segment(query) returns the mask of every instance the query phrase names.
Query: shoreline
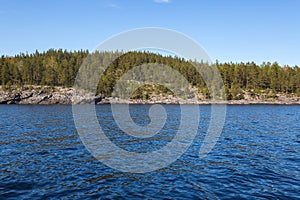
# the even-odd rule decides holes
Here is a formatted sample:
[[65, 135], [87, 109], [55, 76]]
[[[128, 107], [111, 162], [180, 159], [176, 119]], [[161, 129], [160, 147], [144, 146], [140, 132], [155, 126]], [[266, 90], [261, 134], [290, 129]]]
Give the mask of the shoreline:
[[287, 96], [281, 95], [276, 99], [266, 99], [262, 98], [250, 99], [252, 98], [237, 100], [217, 101], [206, 99], [184, 99], [178, 98], [171, 96], [156, 96], [149, 100], [135, 99], [124, 99], [109, 97], [102, 98], [104, 97], [95, 96], [91, 94], [86, 96], [73, 96], [75, 90], [71, 88], [53, 87], [43, 86], [34, 86], [34, 88], [28, 89], [30, 88], [8, 91], [0, 90], [0, 104], [4, 104], [11, 105], [9, 104], [26, 105], [64, 105], [83, 104], [95, 102], [95, 104], [99, 105], [104, 104], [110, 104], [114, 103], [119, 104], [132, 104], [141, 105], [146, 104], [153, 105], [151, 104], [174, 105], [242, 105], [300, 105], [300, 97], [294, 96]]
[[[185, 103], [180, 104], [176, 103], [125, 103], [122, 102], [113, 104], [120, 104], [139, 105], [196, 105], [200, 106], [211, 105], [215, 105], [238, 106], [244, 106], [242, 105], [248, 106], [252, 106], [250, 105], [256, 106], [254, 105], [261, 106], [295, 106], [300, 105], [300, 103], [287, 103], [275, 102], [277, 103], [269, 102], [262, 103], [260, 102], [240, 103], [236, 102], [224, 103], [192, 103], [194, 104], [189, 103], [185, 104]], [[49, 106], [54, 105], [63, 106], [82, 105], [86, 105], [84, 104], [62, 104], [58, 103], [54, 104], [45, 104], [47, 103], [39, 104], [23, 104], [25, 103], [17, 104], [19, 103], [12, 104], [8, 104], [0, 103], [0, 106], [7, 106], [5, 105], [12, 106], [32, 106]], [[94, 104], [97, 106], [112, 104], [114, 103], [97, 103], [99, 104]]]

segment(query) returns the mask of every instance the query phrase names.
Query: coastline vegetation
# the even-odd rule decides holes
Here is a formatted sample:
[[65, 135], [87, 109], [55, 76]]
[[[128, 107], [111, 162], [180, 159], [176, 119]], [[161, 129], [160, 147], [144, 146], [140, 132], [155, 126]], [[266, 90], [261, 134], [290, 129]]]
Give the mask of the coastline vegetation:
[[[86, 60], [90, 54], [87, 50], [74, 51], [58, 50], [51, 49], [41, 53], [37, 51], [31, 54], [21, 54], [13, 56], [1, 56], [0, 61], [0, 84], [2, 89], [7, 90], [17, 86], [21, 88], [26, 85], [32, 85], [72, 87], [79, 69], [84, 62], [88, 65], [97, 65], [100, 58], [102, 64], [114, 56], [118, 57], [106, 70], [103, 76], [101, 77], [98, 85], [97, 94], [107, 98], [112, 95], [113, 88], [117, 80], [125, 73], [133, 67], [148, 63], [164, 64], [175, 69], [186, 78], [193, 87], [198, 89], [205, 97], [209, 97], [209, 93], [205, 84], [201, 76], [191, 64], [205, 65], [209, 65], [206, 63], [190, 61], [178, 57], [166, 56], [148, 52], [130, 52], [123, 55], [119, 52], [96, 52], [92, 53], [93, 56]], [[252, 95], [261, 94], [263, 93], [276, 98], [276, 94], [300, 96], [300, 68], [297, 66], [281, 66], [277, 63], [263, 63], [259, 65], [253, 62], [241, 63], [222, 63], [216, 62], [215, 64], [219, 70], [223, 79], [225, 86], [226, 95], [228, 100], [239, 100], [244, 98], [241, 91], [246, 91]], [[167, 89], [160, 86], [155, 86], [148, 85], [138, 90], [133, 94], [133, 98], [148, 99], [150, 94], [154, 92], [159, 93], [171, 93]], [[158, 78], [160, 77], [159, 72], [155, 72]], [[137, 74], [138, 77], [146, 74]]]

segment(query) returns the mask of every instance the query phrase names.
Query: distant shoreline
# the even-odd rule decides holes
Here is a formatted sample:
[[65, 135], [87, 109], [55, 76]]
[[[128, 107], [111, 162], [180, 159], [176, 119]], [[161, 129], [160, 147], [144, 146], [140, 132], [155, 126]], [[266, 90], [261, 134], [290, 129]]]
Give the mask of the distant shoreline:
[[[117, 102], [117, 104], [121, 104], [140, 105], [152, 105], [156, 104], [165, 105], [300, 105], [300, 102], [245, 102], [232, 101], [228, 102], [215, 103], [208, 102], [190, 103], [158, 103], [147, 103], [149, 102], [129, 103]], [[111, 104], [113, 103], [99, 103], [95, 105], [102, 105]]]
[[33, 88], [20, 90], [14, 90], [10, 91], [0, 90], [0, 104], [7, 104], [30, 105], [63, 105], [82, 104], [95, 102], [95, 104], [109, 104], [113, 103], [124, 104], [151, 104], [163, 104], [163, 105], [167, 104], [180, 105], [184, 104], [189, 105], [210, 105], [214, 104], [229, 105], [300, 105], [300, 97], [293, 96], [289, 97], [283, 96], [278, 97], [278, 99], [246, 99], [238, 100], [218, 101], [214, 101], [207, 99], [196, 100], [194, 99], [182, 99], [170, 96], [156, 96], [149, 100], [135, 99], [122, 99], [110, 97], [103, 98], [92, 95], [85, 97], [73, 98], [73, 94], [75, 90], [72, 88], [53, 87], [45, 86], [34, 86]]
[[[133, 103], [129, 103], [120, 102], [116, 103], [97, 103], [94, 105], [99, 105], [99, 106], [103, 105], [116, 104], [120, 104], [139, 105], [197, 105], [201, 106], [208, 105], [225, 105], [229, 106], [234, 105], [242, 105], [240, 106], [246, 105], [244, 106], [251, 105], [259, 105], [264, 106], [262, 105], [271, 106], [277, 106], [275, 105], [282, 106], [287, 105], [287, 106], [291, 105], [290, 106], [300, 105], [300, 103], [299, 102], [295, 103], [285, 102], [253, 102], [243, 103], [237, 102], [217, 103], [204, 102], [202, 103], [151, 103], [145, 102]], [[52, 103], [31, 104], [19, 103], [11, 103], [5, 104], [7, 103], [0, 103], [0, 107], [2, 105], [18, 105], [20, 106], [33, 105], [31, 106], [38, 105], [44, 106], [57, 105], [65, 106], [70, 105], [85, 105], [83, 104], [75, 104], [69, 103], [71, 104]]]

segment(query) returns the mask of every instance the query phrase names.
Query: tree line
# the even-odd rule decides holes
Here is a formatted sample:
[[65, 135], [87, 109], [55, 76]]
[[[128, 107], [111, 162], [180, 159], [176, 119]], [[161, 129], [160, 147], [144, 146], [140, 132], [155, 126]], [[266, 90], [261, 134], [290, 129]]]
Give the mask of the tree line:
[[[134, 67], [147, 63], [153, 63], [159, 65], [166, 65], [176, 70], [186, 78], [191, 85], [201, 90], [205, 95], [209, 95], [205, 83], [200, 75], [193, 65], [204, 66], [208, 67], [207, 63], [193, 61], [184, 59], [179, 57], [165, 56], [149, 52], [129, 52], [125, 54], [121, 52], [97, 52], [90, 53], [86, 50], [75, 51], [57, 50], [51, 49], [45, 52], [37, 52], [30, 54], [21, 54], [13, 56], [1, 56], [0, 61], [0, 83], [4, 89], [13, 86], [38, 85], [73, 87], [78, 70], [82, 66], [90, 67], [92, 69], [99, 66], [110, 65], [99, 79], [97, 93], [103, 96], [110, 96], [117, 81], [123, 74]], [[269, 62], [259, 65], [253, 62], [241, 63], [222, 63], [216, 62], [215, 64], [219, 70], [223, 80], [228, 99], [239, 99], [238, 95], [242, 90], [247, 91], [271, 91], [275, 93], [297, 94], [300, 95], [300, 68], [297, 66], [280, 66], [277, 62], [271, 63]], [[148, 76], [142, 71], [136, 72], [135, 76]], [[160, 72], [152, 72], [158, 79], [162, 78]], [[108, 63], [112, 58], [117, 58], [110, 64]], [[88, 74], [86, 79], [89, 79]]]

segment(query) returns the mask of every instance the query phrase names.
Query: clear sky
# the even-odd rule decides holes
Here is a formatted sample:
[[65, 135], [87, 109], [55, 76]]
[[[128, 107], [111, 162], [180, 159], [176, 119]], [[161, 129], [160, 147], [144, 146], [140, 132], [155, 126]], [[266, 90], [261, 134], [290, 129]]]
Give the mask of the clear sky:
[[277, 61], [281, 64], [300, 65], [300, 0], [294, 0], [97, 0], [44, 0], [0, 0], [0, 54], [12, 55], [24, 52], [44, 51], [50, 48], [59, 48], [71, 50], [87, 49], [91, 50], [107, 38], [118, 33], [135, 28], [150, 27], [161, 27], [176, 30], [187, 35], [195, 40], [204, 47], [213, 60], [217, 59], [221, 62], [230, 61], [236, 62], [254, 61], [260, 64], [264, 61]]

